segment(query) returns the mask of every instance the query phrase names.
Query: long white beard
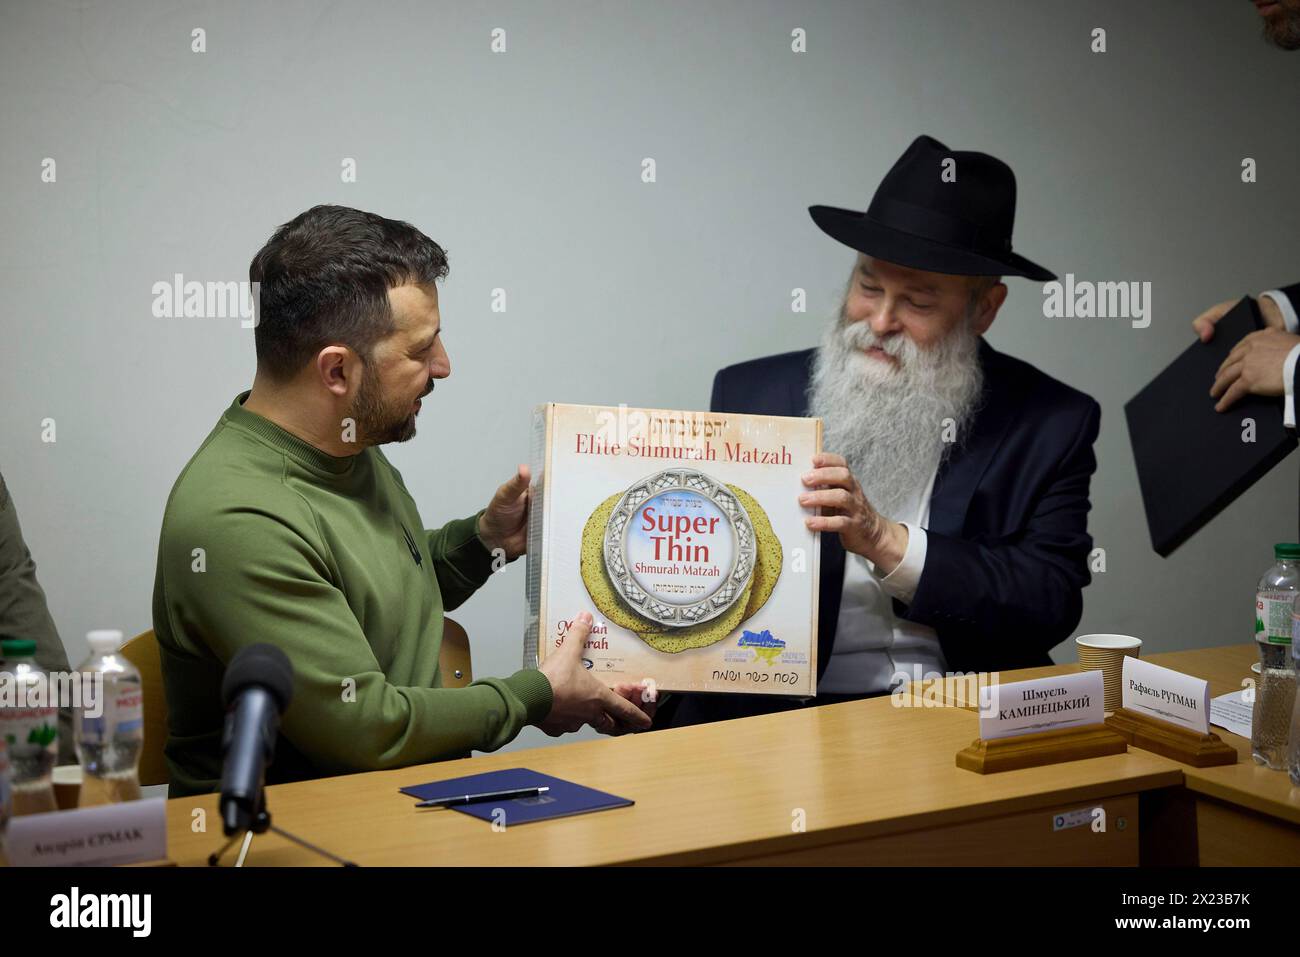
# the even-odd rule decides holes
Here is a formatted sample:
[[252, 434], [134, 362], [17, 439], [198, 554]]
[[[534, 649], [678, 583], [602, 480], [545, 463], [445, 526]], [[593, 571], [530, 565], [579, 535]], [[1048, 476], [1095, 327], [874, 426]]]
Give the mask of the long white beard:
[[[882, 516], [897, 521], [916, 519], [902, 511], [916, 508], [926, 485], [949, 449], [961, 443], [977, 409], [984, 378], [978, 359], [979, 338], [965, 320], [931, 348], [922, 349], [902, 332], [883, 339], [875, 335], [866, 322], [845, 322], [842, 308], [840, 318], [828, 327], [816, 356], [809, 392], [810, 414], [823, 420], [823, 449], [843, 456], [870, 502]], [[864, 354], [863, 350], [875, 345], [898, 360], [898, 365]]]

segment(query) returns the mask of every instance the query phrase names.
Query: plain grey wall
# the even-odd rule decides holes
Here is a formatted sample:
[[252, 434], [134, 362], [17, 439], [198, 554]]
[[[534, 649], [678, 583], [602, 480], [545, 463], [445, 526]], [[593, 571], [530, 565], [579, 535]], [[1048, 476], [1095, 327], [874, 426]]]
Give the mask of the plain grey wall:
[[[441, 303], [453, 375], [427, 403], [415, 441], [389, 449], [430, 526], [477, 509], [527, 454], [530, 407], [547, 400], [703, 409], [718, 366], [813, 344], [835, 307], [853, 256], [815, 229], [805, 210], [814, 202], [864, 208], [882, 174], [918, 132], [1005, 158], [1019, 176], [1018, 250], [1065, 276], [1153, 283], [1154, 322], [1140, 330], [1122, 321], [1044, 320], [1040, 287], [1016, 278], [990, 341], [1096, 397], [1104, 409], [1090, 528], [1108, 563], [1087, 591], [1080, 630], [1140, 635], [1152, 652], [1248, 640], [1253, 582], [1271, 562], [1271, 543], [1296, 537], [1296, 461], [1288, 460], [1167, 561], [1150, 550], [1121, 405], [1191, 339], [1188, 321], [1209, 303], [1300, 279], [1297, 251], [1300, 57], [1264, 45], [1255, 9], [1241, 0], [785, 3], [701, 3], [4, 3], [0, 36], [0, 155], [3, 394], [0, 468], [11, 488], [53, 612], [75, 664], [91, 627], [148, 628], [157, 533], [165, 497], [179, 470], [253, 371], [253, 334], [232, 320], [153, 319], [151, 286], [181, 272], [188, 280], [237, 280], [274, 227], [317, 202], [342, 203], [411, 221], [448, 248], [452, 269]], [[519, 666], [523, 612], [521, 560], [456, 613], [472, 635], [478, 674], [507, 674]], [[793, 288], [808, 290], [808, 313], [791, 313]], [[1258, 183], [1240, 182], [1245, 156], [1257, 159]], [[1107, 52], [1090, 52], [1092, 28], [1106, 29]], [[507, 290], [507, 312], [490, 311], [491, 289]], [[343, 158], [357, 160], [357, 182], [340, 182]], [[506, 30], [506, 53], [490, 52], [490, 31]], [[641, 182], [644, 157], [657, 160], [657, 183]], [[793, 29], [807, 30], [807, 53], [791, 52]], [[56, 160], [57, 182], [41, 182], [44, 158]], [[191, 30], [202, 27], [208, 50], [191, 52]], [[55, 420], [57, 442], [42, 442], [44, 419]], [[516, 744], [551, 741], [532, 728]]]

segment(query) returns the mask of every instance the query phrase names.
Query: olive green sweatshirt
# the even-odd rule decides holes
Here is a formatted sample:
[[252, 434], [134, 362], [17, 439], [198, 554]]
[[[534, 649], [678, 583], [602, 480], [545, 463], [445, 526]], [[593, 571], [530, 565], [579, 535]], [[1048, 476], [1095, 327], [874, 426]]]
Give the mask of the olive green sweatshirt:
[[[47, 605], [45, 594], [37, 578], [35, 563], [25, 542], [18, 517], [16, 504], [12, 500], [4, 479], [0, 475], [0, 638], [32, 639], [36, 642], [36, 662], [48, 672], [66, 672], [70, 671], [67, 655]], [[78, 759], [73, 738], [73, 725], [71, 707], [60, 707], [58, 722], [58, 764], [76, 764]]]
[[219, 786], [223, 718], [220, 689], [224, 668], [241, 648], [264, 641], [282, 648], [294, 668], [294, 696], [284, 716], [268, 783], [416, 764], [497, 749], [548, 714], [552, 701], [551, 684], [541, 672], [529, 668], [504, 679], [481, 679], [464, 688], [443, 688], [438, 666], [444, 613], [462, 604], [492, 573], [492, 556], [477, 535], [477, 515], [427, 531], [399, 473], [376, 446], [344, 458], [329, 455], [242, 406], [247, 392], [237, 397], [174, 483], [163, 518], [153, 600], [153, 620], [162, 658], [169, 731], [165, 751], [171, 774], [171, 796], [213, 791]]

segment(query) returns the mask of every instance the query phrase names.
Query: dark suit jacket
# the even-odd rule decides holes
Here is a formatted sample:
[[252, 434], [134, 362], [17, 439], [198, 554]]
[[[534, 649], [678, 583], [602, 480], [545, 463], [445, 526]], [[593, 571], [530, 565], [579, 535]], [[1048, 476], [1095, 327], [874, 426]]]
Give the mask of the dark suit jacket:
[[[936, 630], [950, 672], [999, 671], [1050, 664], [1049, 649], [1068, 638], [1082, 615], [1082, 588], [1090, 582], [1087, 560], [1093, 542], [1087, 531], [1090, 479], [1096, 464], [1092, 447], [1099, 430], [1100, 408], [1092, 398], [981, 342], [979, 355], [985, 383], [981, 405], [964, 438], [941, 464], [931, 499], [924, 570], [910, 606], [894, 603], [896, 614]], [[714, 377], [712, 411], [808, 416], [807, 392], [814, 349], [758, 359], [723, 369]], [[773, 696], [729, 695], [674, 695], [676, 706], [667, 700], [655, 727], [697, 723], [793, 707], [795, 702]], [[845, 552], [837, 534], [821, 534], [818, 666], [822, 674], [833, 651], [845, 566]]]
[[[1294, 311], [1300, 316], [1300, 282], [1292, 285], [1278, 289], [1289, 301]], [[1300, 404], [1300, 363], [1297, 363], [1293, 385], [1293, 395]]]
[[[1295, 312], [1300, 316], [1300, 282], [1292, 285], [1278, 288], [1280, 292], [1287, 298]], [[1297, 413], [1300, 414], [1300, 362], [1298, 362], [1293, 374], [1292, 394], [1297, 404]]]

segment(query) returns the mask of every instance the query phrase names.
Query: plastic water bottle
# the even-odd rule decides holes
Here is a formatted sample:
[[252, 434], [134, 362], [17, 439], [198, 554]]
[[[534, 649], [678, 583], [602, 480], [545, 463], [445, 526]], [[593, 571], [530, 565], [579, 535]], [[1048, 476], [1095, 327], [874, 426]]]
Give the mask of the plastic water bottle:
[[[143, 741], [143, 697], [140, 673], [130, 662], [118, 653], [123, 637], [119, 630], [101, 630], [88, 633], [91, 655], [78, 670], [82, 673], [83, 706], [74, 712], [76, 746], [83, 773], [79, 804], [83, 807], [140, 799], [138, 767]], [[85, 689], [102, 681], [95, 707], [87, 707]]]
[[1261, 672], [1254, 700], [1252, 720], [1252, 756], [1256, 761], [1273, 769], [1284, 769], [1287, 763], [1291, 720], [1296, 696], [1296, 674], [1292, 659], [1292, 613], [1300, 593], [1300, 543], [1275, 544], [1275, 565], [1267, 571], [1259, 583], [1256, 602], [1255, 635], [1260, 655]]
[[5, 739], [11, 772], [10, 786], [13, 816], [58, 810], [51, 775], [57, 759], [58, 709], [48, 677], [35, 661], [36, 642], [26, 639], [7, 639], [0, 642], [0, 736]]
[[[1293, 705], [1288, 750], [1288, 771], [1291, 782], [1300, 787], [1300, 695], [1297, 695]], [[1293, 610], [1292, 623], [1292, 642], [1291, 649], [1292, 659], [1293, 683], [1300, 674], [1300, 660], [1296, 657], [1300, 647], [1300, 596], [1298, 596]]]

